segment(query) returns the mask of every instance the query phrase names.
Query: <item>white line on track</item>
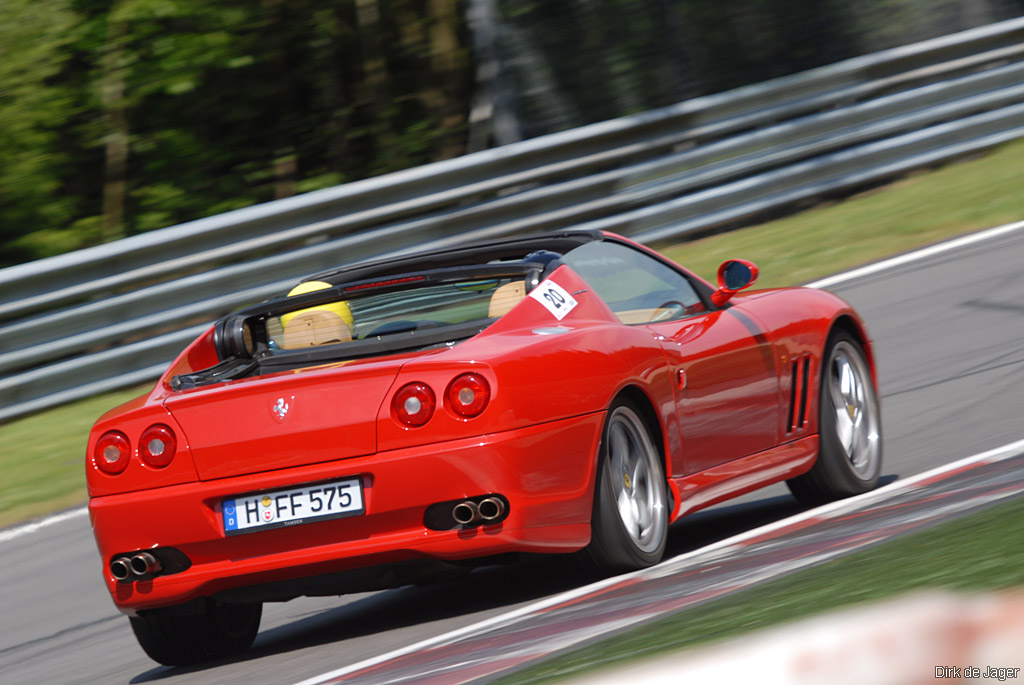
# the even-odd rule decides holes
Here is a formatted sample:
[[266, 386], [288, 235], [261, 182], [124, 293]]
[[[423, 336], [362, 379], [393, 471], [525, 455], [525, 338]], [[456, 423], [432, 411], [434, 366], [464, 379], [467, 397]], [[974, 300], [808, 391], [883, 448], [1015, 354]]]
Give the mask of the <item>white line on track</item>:
[[986, 240], [1005, 235], [1024, 228], [1024, 221], [1017, 222], [989, 229], [937, 244], [899, 256], [819, 280], [805, 285], [811, 288], [826, 288], [844, 282], [883, 271]]
[[731, 547], [767, 533], [839, 510], [857, 510], [913, 487], [921, 481], [977, 464], [995, 462], [1024, 453], [1024, 439], [946, 464], [855, 497], [837, 501], [745, 532], [699, 549], [669, 559], [654, 567], [610, 578], [556, 595], [523, 607], [393, 651], [301, 681], [295, 685], [316, 685], [354, 673], [409, 654], [455, 641], [465, 636], [484, 632], [497, 625], [509, 623], [559, 604], [571, 601], [632, 578], [657, 577], [670, 574], [695, 557], [704, 556], [727, 547]]
[[80, 507], [75, 509], [56, 514], [35, 522], [4, 530], [0, 530], [0, 543], [6, 542], [31, 533], [46, 527], [86, 515], [87, 511], [87, 507]]
[[[819, 280], [805, 285], [811, 288], [824, 288], [933, 256], [945, 252], [1024, 229], [1024, 221], [1022, 221], [985, 230], [941, 243], [903, 255]], [[0, 531], [0, 543], [31, 533], [39, 529], [87, 513], [83, 507], [19, 527]]]

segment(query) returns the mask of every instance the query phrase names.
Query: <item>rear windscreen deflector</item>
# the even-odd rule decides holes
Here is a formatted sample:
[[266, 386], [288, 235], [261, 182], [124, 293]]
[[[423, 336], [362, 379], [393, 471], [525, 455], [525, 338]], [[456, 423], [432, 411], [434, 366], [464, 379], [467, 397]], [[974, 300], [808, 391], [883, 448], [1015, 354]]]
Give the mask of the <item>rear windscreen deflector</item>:
[[[473, 337], [498, 319], [486, 311], [476, 311], [500, 282], [521, 281], [529, 292], [539, 279], [544, 265], [522, 261], [443, 268], [340, 283], [298, 296], [278, 298], [239, 311], [218, 322], [215, 332], [217, 351], [222, 361], [209, 368], [172, 377], [172, 388], [180, 390], [252, 376], [339, 361], [387, 355], [450, 344]], [[349, 322], [354, 338], [306, 347], [286, 349], [280, 338], [284, 325], [282, 316], [339, 304], [351, 309]], [[450, 316], [433, 321], [423, 313], [431, 310], [422, 300], [438, 300], [436, 311]]]

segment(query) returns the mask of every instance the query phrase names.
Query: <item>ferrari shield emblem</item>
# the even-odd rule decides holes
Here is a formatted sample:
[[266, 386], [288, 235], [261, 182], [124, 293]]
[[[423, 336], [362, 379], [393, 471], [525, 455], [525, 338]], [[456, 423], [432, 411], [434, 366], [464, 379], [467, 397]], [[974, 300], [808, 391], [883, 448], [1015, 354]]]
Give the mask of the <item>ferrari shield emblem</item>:
[[294, 396], [288, 397], [279, 397], [271, 403], [270, 409], [273, 416], [278, 422], [282, 422], [286, 417], [291, 409], [294, 402]]

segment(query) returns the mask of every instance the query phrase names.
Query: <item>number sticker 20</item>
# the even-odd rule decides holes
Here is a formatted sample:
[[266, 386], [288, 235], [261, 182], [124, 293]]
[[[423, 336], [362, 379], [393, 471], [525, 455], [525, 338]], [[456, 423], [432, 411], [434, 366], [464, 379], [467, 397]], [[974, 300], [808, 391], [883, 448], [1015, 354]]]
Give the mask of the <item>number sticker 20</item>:
[[561, 320], [579, 304], [563, 287], [551, 281], [544, 281], [528, 294], [543, 305], [557, 320]]

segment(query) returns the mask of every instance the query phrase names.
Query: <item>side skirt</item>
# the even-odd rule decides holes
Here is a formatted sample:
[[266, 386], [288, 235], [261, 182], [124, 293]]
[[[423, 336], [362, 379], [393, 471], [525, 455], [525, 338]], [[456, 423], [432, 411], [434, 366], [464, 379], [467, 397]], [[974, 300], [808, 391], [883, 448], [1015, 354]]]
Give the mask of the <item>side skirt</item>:
[[725, 463], [695, 474], [668, 479], [676, 504], [671, 520], [675, 521], [682, 516], [769, 485], [789, 479], [807, 472], [815, 461], [818, 451], [819, 439], [816, 434], [755, 454]]

